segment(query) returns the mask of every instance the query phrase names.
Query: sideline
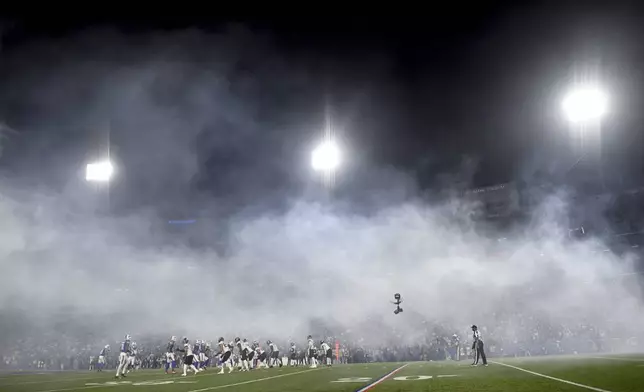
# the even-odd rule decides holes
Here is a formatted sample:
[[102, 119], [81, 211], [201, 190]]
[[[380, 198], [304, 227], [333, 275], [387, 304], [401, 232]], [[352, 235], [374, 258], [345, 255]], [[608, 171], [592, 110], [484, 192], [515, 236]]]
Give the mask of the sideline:
[[396, 373], [404, 368], [410, 364], [408, 362], [400, 367], [394, 370], [382, 377], [370, 384], [362, 388], [357, 390], [356, 392], [363, 392], [367, 391], [372, 388], [381, 383]]
[[607, 390], [586, 385], [566, 380], [546, 375], [528, 370], [511, 365], [499, 362], [489, 361], [491, 363], [507, 367], [524, 372], [537, 376], [564, 383], [566, 384], [573, 385], [579, 387], [584, 388], [598, 392], [612, 392]]

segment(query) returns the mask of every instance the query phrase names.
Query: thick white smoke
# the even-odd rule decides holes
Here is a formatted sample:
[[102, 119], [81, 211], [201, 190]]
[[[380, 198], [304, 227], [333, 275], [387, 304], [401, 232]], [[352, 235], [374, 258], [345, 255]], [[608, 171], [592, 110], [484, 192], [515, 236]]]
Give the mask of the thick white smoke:
[[[316, 135], [313, 113], [320, 113], [324, 85], [305, 67], [274, 54], [271, 44], [244, 33], [214, 35], [194, 31], [130, 39], [111, 32], [59, 42], [47, 42], [7, 54], [1, 67], [0, 107], [27, 147], [3, 152], [17, 163], [14, 170], [49, 185], [40, 187], [4, 178], [0, 189], [0, 313], [17, 334], [30, 332], [15, 320], [47, 330], [64, 318], [69, 333], [94, 329], [99, 336], [187, 335], [194, 339], [238, 335], [250, 338], [302, 339], [319, 320], [372, 342], [382, 340], [382, 325], [397, 328], [403, 341], [424, 335], [423, 322], [463, 330], [473, 323], [492, 328], [506, 315], [524, 313], [555, 322], [585, 322], [608, 328], [625, 337], [644, 326], [641, 297], [628, 286], [606, 278], [632, 272], [632, 259], [607, 253], [599, 240], [570, 243], [567, 238], [567, 199], [556, 194], [544, 199], [527, 227], [504, 234], [505, 241], [479, 228], [469, 219], [477, 206], [456, 198], [429, 203], [410, 196], [416, 187], [408, 177], [391, 169], [374, 168], [338, 187], [353, 188], [361, 201], [341, 210], [311, 201], [289, 183], [273, 184], [280, 179], [301, 177], [305, 160], [293, 156]], [[70, 180], [85, 162], [87, 130], [98, 130], [111, 120], [116, 156], [129, 156], [118, 170], [112, 194], [116, 216], [97, 216], [87, 211], [88, 186]], [[173, 209], [215, 211], [213, 226], [225, 233], [202, 233], [214, 243], [225, 242], [226, 252], [193, 248], [160, 238], [154, 227]], [[395, 92], [377, 68], [384, 99], [374, 92], [365, 106], [359, 94], [343, 96], [354, 109], [355, 152], [361, 141], [376, 138], [378, 127], [395, 129]], [[364, 59], [335, 81], [336, 86], [365, 91], [359, 84], [371, 59]], [[390, 301], [395, 291], [403, 294], [405, 313], [394, 317]], [[206, 190], [195, 196], [181, 190], [199, 188]], [[239, 204], [254, 212], [239, 213]], [[504, 327], [510, 337], [514, 327]]]
[[[628, 287], [606, 278], [632, 272], [631, 260], [604, 251], [598, 240], [572, 243], [563, 235], [564, 227], [554, 216], [565, 216], [565, 205], [558, 199], [546, 199], [531, 227], [499, 244], [498, 239], [479, 234], [454, 214], [454, 202], [434, 206], [415, 202], [385, 209], [367, 217], [338, 213], [315, 204], [299, 203], [286, 212], [233, 222], [234, 247], [225, 258], [212, 251], [198, 251], [183, 247], [153, 247], [140, 240], [150, 225], [145, 215], [117, 219], [97, 218], [86, 220], [69, 216], [67, 201], [58, 197], [25, 196], [20, 200], [4, 197], [0, 206], [3, 235], [0, 249], [3, 273], [0, 288], [3, 309], [22, 310], [43, 325], [61, 309], [70, 309], [83, 324], [117, 315], [102, 327], [111, 334], [135, 333], [176, 334], [179, 330], [194, 336], [238, 335], [287, 339], [305, 334], [311, 319], [322, 319], [342, 330], [355, 329], [372, 319], [403, 331], [405, 336], [420, 336], [417, 320], [463, 327], [473, 323], [494, 325], [494, 314], [523, 313], [567, 323], [584, 322], [607, 328], [612, 325], [622, 334], [643, 327], [641, 298]], [[390, 301], [395, 291], [404, 294], [406, 313], [394, 317]], [[359, 331], [367, 341], [382, 339], [377, 332]], [[462, 209], [475, 208], [464, 203]]]

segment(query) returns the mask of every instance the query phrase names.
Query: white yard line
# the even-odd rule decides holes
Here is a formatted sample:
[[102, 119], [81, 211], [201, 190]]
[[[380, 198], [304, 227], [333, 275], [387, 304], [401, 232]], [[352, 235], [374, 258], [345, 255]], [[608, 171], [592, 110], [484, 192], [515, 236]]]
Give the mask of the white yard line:
[[[216, 386], [200, 389], [188, 391], [191, 392], [200, 392], [214, 390], [243, 385], [254, 383], [262, 381], [284, 377], [311, 372], [319, 369], [309, 369], [307, 370], [289, 373], [273, 376], [241, 382], [230, 384]], [[58, 392], [56, 391], [44, 391], [47, 392]]]
[[71, 388], [59, 389], [43, 391], [37, 391], [40, 392], [57, 392], [70, 391], [86, 389], [99, 388], [117, 386], [119, 385], [98, 385], [94, 386], [90, 386], [80, 387]]
[[[32, 381], [27, 381], [8, 384], [4, 384], [0, 381], [0, 388], [22, 385], [33, 384], [53, 383], [62, 382], [71, 382], [76, 381], [91, 380], [102, 379], [102, 374], [113, 374], [112, 370], [108, 371], [110, 372], [101, 373], [96, 372], [96, 376], [84, 377], [87, 374], [82, 374], [83, 377], [56, 378], [52, 379]], [[150, 372], [145, 374], [135, 373], [127, 377], [138, 376], [153, 376], [154, 374]]]
[[630, 362], [636, 362], [643, 363], [644, 359], [630, 358], [622, 358], [612, 357], [594, 356], [591, 356], [586, 358], [605, 360], [621, 361]]
[[364, 392], [369, 390], [370, 389], [383, 382], [390, 377], [405, 367], [409, 365], [409, 363], [403, 365], [382, 377], [370, 384], [358, 390], [357, 392]]
[[[130, 384], [108, 384], [102, 383], [99, 385], [94, 385], [79, 387], [59, 389], [48, 390], [42, 391], [35, 391], [38, 392], [59, 392], [79, 390], [88, 389], [99, 388], [110, 387], [114, 387], [126, 385], [132, 385]], [[155, 379], [150, 379], [142, 381], [138, 380], [134, 380], [133, 383], [155, 382], [160, 380], [160, 377]], [[6, 385], [0, 385], [0, 388], [4, 387]], [[143, 376], [143, 373], [138, 375]], [[73, 379], [68, 381], [74, 381]], [[129, 379], [132, 380], [131, 376]], [[124, 381], [129, 381], [128, 379]]]
[[546, 375], [528, 370], [518, 367], [504, 363], [499, 362], [495, 362], [489, 361], [492, 363], [503, 366], [531, 374], [537, 376], [556, 381], [586, 389], [592, 390], [598, 392], [612, 392], [607, 390], [586, 385], [566, 380]]

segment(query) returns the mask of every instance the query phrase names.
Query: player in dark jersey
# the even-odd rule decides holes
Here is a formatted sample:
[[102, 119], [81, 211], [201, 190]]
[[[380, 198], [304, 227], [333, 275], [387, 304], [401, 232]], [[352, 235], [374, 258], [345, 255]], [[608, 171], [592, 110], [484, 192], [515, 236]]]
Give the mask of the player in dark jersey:
[[130, 353], [131, 355], [131, 337], [128, 333], [125, 338], [125, 340], [121, 343], [120, 347], [120, 351], [118, 361], [117, 371], [116, 373], [115, 378], [125, 377], [125, 373], [127, 369]]
[[292, 342], [289, 351], [289, 366], [296, 366], [298, 365], [297, 360], [297, 351], [296, 346], [294, 342]]
[[210, 343], [206, 342], [208, 343], [205, 343], [205, 347], [202, 353], [204, 355], [205, 359], [204, 363], [203, 364], [204, 367], [207, 368], [210, 366], [211, 361], [212, 351]]
[[98, 372], [102, 372], [102, 371], [105, 366], [107, 356], [110, 350], [110, 346], [109, 345], [105, 345], [101, 350], [98, 356], [98, 360], [96, 369]]
[[175, 354], [175, 350], [176, 336], [172, 336], [166, 347], [166, 351], [165, 373], [168, 374], [170, 369], [173, 374], [177, 372], [175, 372], [176, 363]]
[[200, 340], [196, 340], [194, 345], [193, 348], [193, 354], [194, 356], [193, 363], [197, 369], [200, 369], [201, 349], [201, 342]]
[[297, 364], [300, 365], [304, 366], [307, 365], [306, 358], [306, 350], [298, 350], [297, 353]]

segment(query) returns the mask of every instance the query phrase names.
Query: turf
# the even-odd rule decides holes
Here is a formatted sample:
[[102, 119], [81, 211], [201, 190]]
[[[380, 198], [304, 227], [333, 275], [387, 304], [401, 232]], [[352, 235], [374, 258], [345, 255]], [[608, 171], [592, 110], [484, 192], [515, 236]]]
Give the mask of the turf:
[[114, 391], [122, 392], [141, 391], [179, 392], [234, 391], [266, 392], [279, 391], [356, 391], [380, 379], [393, 371], [398, 370], [369, 391], [440, 391], [551, 392], [566, 391], [627, 392], [644, 391], [644, 355], [575, 357], [545, 357], [518, 359], [507, 359], [491, 362], [488, 367], [471, 367], [467, 361], [457, 362], [441, 362], [389, 363], [343, 365], [313, 370], [306, 368], [289, 368], [258, 370], [252, 372], [217, 375], [213, 369], [194, 376], [165, 375], [159, 370], [145, 370], [132, 373], [118, 384], [105, 384], [115, 382], [112, 371], [102, 373], [88, 372], [29, 373], [5, 374], [0, 375], [0, 392], [15, 392]]

